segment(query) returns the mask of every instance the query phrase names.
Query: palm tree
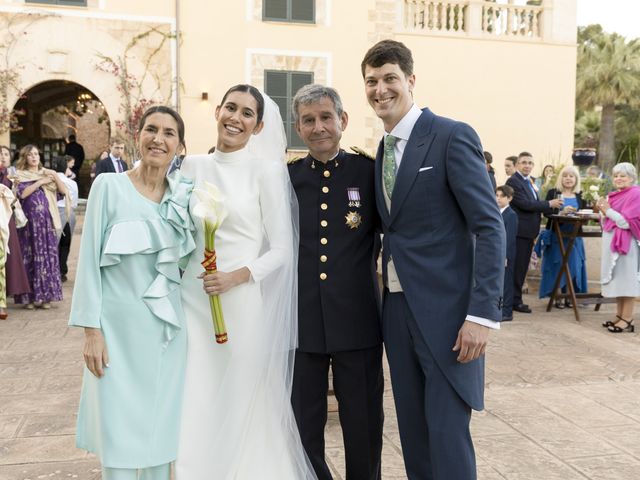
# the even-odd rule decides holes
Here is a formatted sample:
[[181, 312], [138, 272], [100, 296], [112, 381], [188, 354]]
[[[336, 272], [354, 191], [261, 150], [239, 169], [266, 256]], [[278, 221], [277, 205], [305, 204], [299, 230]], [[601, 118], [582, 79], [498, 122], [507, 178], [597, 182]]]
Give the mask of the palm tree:
[[580, 28], [578, 33], [577, 98], [579, 108], [586, 109], [601, 108], [601, 120], [599, 146], [599, 163], [605, 171], [610, 171], [616, 160], [615, 145], [615, 129], [616, 107], [623, 105], [635, 107], [640, 104], [640, 39], [627, 41], [621, 35], [604, 33], [598, 24]]

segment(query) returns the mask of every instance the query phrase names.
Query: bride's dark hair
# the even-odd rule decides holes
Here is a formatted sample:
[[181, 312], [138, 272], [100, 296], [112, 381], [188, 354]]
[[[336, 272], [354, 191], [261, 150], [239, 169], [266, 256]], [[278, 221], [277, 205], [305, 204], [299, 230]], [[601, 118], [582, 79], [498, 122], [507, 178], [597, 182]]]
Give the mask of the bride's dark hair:
[[247, 84], [239, 84], [230, 88], [224, 95], [220, 104], [220, 105], [224, 105], [226, 99], [230, 93], [237, 92], [242, 92], [251, 94], [257, 102], [257, 123], [259, 124], [262, 120], [264, 112], [264, 99], [262, 95], [259, 90], [255, 87], [251, 85]]

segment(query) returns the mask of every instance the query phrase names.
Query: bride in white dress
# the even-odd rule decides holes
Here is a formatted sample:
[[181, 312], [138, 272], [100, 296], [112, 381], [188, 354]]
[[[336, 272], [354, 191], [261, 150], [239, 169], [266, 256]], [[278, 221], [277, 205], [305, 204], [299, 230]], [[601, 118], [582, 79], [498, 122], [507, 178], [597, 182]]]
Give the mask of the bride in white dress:
[[[204, 181], [216, 185], [223, 195], [228, 215], [216, 233], [216, 245], [218, 273], [204, 277], [206, 293], [219, 294], [228, 333], [228, 343], [216, 344], [208, 297], [203, 288], [201, 257], [204, 250], [204, 236], [202, 222], [195, 218], [197, 247], [183, 276], [182, 300], [187, 321], [188, 351], [180, 440], [176, 471], [176, 480], [253, 480], [257, 479], [300, 480], [316, 478], [301, 444], [290, 402], [294, 352], [297, 340], [297, 253], [298, 249], [297, 208], [284, 160], [286, 141], [278, 108], [273, 101], [248, 85], [238, 85], [229, 90], [216, 110], [218, 138], [214, 154], [187, 157], [181, 167], [182, 174], [195, 180], [195, 188], [204, 188]], [[191, 198], [191, 210], [199, 199], [194, 193]]]

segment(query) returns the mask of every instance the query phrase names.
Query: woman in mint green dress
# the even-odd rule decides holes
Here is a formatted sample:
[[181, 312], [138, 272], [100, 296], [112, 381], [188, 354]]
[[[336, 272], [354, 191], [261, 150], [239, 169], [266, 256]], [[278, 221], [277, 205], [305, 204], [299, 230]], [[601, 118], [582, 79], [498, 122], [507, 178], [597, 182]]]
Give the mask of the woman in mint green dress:
[[166, 177], [171, 160], [184, 149], [184, 124], [179, 115], [167, 107], [151, 107], [141, 118], [138, 143], [141, 159], [138, 167], [126, 173], [103, 173], [93, 183], [86, 212], [69, 325], [84, 327], [85, 334], [84, 357], [86, 362], [77, 425], [77, 446], [96, 454], [102, 462], [102, 480], [170, 480], [170, 463], [177, 455], [186, 353], [186, 336], [179, 289], [181, 281], [178, 264], [186, 259], [195, 246], [191, 233], [192, 225], [187, 208], [193, 184], [176, 172]]

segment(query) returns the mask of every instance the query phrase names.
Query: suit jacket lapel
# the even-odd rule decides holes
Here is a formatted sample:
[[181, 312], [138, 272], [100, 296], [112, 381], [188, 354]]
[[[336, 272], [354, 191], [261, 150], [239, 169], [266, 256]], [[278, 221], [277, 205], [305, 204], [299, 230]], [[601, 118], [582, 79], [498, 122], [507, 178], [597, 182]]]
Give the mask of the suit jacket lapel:
[[435, 136], [431, 131], [431, 126], [434, 116], [428, 109], [424, 109], [422, 114], [414, 126], [402, 156], [401, 163], [396, 175], [396, 179], [391, 200], [391, 209], [389, 223], [392, 223], [400, 209], [415, 180], [419, 170]]
[[381, 140], [376, 156], [375, 169], [375, 181], [376, 201], [378, 212], [384, 223], [388, 223], [389, 218], [389, 214], [384, 197], [384, 191], [382, 183], [383, 146], [385, 141]]

